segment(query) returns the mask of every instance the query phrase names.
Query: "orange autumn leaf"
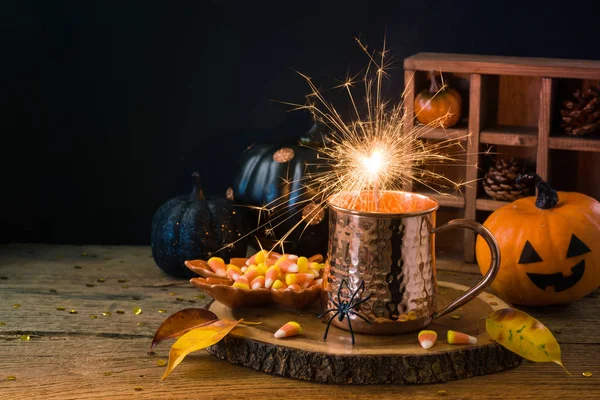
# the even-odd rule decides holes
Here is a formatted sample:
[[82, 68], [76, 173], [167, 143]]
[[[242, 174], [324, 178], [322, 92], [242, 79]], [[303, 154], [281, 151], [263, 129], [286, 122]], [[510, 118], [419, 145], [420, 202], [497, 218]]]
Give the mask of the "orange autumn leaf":
[[186, 355], [194, 351], [200, 350], [215, 344], [225, 337], [237, 324], [243, 321], [241, 318], [239, 321], [227, 320], [218, 320], [204, 326], [197, 328], [191, 330], [179, 338], [171, 347], [169, 355], [169, 360], [167, 369], [162, 377], [163, 380], [171, 373], [173, 369], [182, 362]]
[[200, 327], [218, 320], [218, 317], [212, 312], [205, 309], [193, 308], [189, 308], [177, 312], [168, 317], [158, 328], [152, 341], [151, 348], [152, 349], [159, 343], [167, 339], [178, 337], [195, 328]]
[[507, 349], [530, 361], [539, 362], [553, 362], [559, 365], [568, 372], [562, 363], [560, 346], [550, 330], [540, 322], [526, 313], [519, 310], [509, 308], [505, 308], [494, 312], [488, 315], [486, 319], [486, 329], [491, 338]]

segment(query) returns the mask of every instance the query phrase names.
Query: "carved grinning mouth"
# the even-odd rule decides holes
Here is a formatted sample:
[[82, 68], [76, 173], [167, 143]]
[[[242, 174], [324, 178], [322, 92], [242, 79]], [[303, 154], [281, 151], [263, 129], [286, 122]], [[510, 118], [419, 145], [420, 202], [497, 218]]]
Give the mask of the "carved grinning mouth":
[[530, 280], [540, 289], [545, 290], [549, 286], [553, 286], [556, 293], [564, 291], [578, 283], [583, 276], [585, 271], [585, 260], [583, 260], [571, 268], [571, 276], [566, 277], [561, 273], [547, 274], [527, 273]]

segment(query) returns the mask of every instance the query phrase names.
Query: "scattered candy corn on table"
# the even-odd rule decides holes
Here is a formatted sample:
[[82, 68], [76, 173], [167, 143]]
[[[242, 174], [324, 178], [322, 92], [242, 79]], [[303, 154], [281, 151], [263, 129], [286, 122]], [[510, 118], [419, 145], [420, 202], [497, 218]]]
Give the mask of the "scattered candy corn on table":
[[[5, 245], [0, 248], [0, 394], [7, 399], [65, 399], [150, 398], [179, 399], [196, 398], [211, 399], [258, 398], [314, 399], [425, 398], [491, 398], [514, 399], [563, 398], [600, 399], [600, 290], [570, 306], [525, 310], [548, 326], [561, 344], [564, 364], [573, 375], [568, 375], [556, 364], [537, 364], [524, 361], [516, 367], [492, 374], [434, 384], [410, 385], [352, 385], [320, 384], [272, 375], [222, 360], [204, 351], [191, 354], [166, 380], [161, 381], [171, 342], [160, 344], [153, 354], [147, 354], [155, 330], [168, 315], [185, 308], [207, 306], [211, 300], [188, 282], [174, 279], [163, 274], [154, 264], [148, 247]], [[437, 262], [441, 281], [470, 286], [479, 278], [475, 267], [440, 255]], [[330, 342], [343, 352], [345, 333], [337, 330]], [[323, 333], [324, 325], [317, 321], [320, 330], [295, 337], [304, 341]], [[451, 314], [445, 324], [458, 327], [466, 316], [454, 321]], [[357, 351], [365, 342], [366, 335], [357, 335]], [[444, 345], [443, 326], [438, 342], [433, 348]], [[272, 356], [275, 361], [281, 355], [275, 351]], [[419, 349], [416, 333], [413, 346]], [[336, 368], [335, 357], [331, 368]]]

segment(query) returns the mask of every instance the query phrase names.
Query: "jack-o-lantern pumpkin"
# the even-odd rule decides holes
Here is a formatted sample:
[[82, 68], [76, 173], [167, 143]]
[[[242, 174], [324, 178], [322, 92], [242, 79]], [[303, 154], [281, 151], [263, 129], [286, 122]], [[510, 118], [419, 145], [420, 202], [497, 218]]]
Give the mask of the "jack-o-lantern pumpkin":
[[[501, 264], [499, 273], [492, 284], [492, 288], [508, 301], [520, 305], [536, 306], [571, 303], [588, 294], [600, 286], [600, 203], [591, 197], [575, 192], [557, 192], [535, 174], [527, 174], [520, 179], [535, 179], [538, 195], [519, 199], [500, 208], [491, 214], [484, 224], [497, 239], [501, 252]], [[490, 264], [490, 252], [483, 239], [478, 237], [476, 245], [477, 260], [481, 273], [485, 274]]]

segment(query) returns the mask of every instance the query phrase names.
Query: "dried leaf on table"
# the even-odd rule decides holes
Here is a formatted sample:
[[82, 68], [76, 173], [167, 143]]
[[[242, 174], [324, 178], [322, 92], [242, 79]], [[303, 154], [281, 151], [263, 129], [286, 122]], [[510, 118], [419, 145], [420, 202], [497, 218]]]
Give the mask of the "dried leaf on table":
[[561, 359], [561, 352], [559, 344], [549, 329], [540, 322], [526, 313], [519, 310], [509, 308], [505, 308], [494, 312], [488, 315], [486, 319], [486, 329], [491, 338], [507, 349], [530, 361], [539, 362], [553, 362], [564, 368], [567, 373], [569, 373], [563, 365]]
[[168, 367], [161, 379], [165, 379], [180, 362], [184, 359], [186, 355], [194, 351], [200, 350], [215, 344], [225, 337], [238, 323], [242, 322], [242, 318], [238, 321], [228, 320], [218, 320], [201, 327], [193, 329], [182, 336], [173, 344], [170, 350]]
[[177, 337], [182, 335], [194, 328], [200, 327], [218, 320], [218, 317], [212, 312], [206, 309], [192, 308], [182, 310], [171, 315], [159, 326], [152, 341], [151, 348], [152, 349], [159, 343], [167, 339]]

